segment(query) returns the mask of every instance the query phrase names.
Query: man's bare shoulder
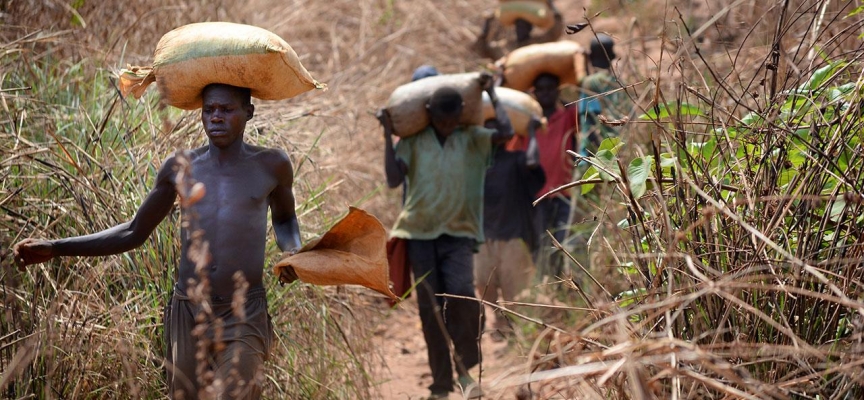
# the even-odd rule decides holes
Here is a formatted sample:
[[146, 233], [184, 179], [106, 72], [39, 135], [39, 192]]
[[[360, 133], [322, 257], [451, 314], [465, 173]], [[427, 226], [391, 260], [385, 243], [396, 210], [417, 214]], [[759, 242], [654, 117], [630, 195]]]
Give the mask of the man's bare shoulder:
[[287, 173], [292, 173], [292, 168], [290, 158], [284, 150], [276, 148], [271, 148], [249, 145], [248, 148], [254, 159], [262, 165], [266, 170], [271, 172], [278, 176], [281, 176]]
[[288, 155], [284, 150], [277, 148], [270, 148], [266, 147], [249, 145], [248, 150], [255, 159], [263, 163], [270, 165], [276, 165], [284, 163], [290, 163], [290, 159]]

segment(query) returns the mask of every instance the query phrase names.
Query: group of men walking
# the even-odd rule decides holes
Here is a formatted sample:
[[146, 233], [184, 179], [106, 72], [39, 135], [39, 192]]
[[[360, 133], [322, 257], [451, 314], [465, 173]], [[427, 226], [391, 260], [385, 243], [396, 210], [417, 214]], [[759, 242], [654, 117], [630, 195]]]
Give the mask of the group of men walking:
[[[598, 122], [600, 114], [613, 112], [608, 105], [619, 98], [603, 95], [617, 93], [621, 86], [609, 69], [614, 58], [613, 41], [609, 36], [598, 34], [591, 42], [589, 58], [594, 72], [584, 79], [581, 92], [584, 99], [570, 106], [561, 101], [561, 77], [544, 73], [535, 78], [531, 92], [540, 105], [548, 124], [543, 127], [538, 116], [531, 122], [526, 136], [515, 136], [506, 113], [497, 101], [493, 77], [485, 77], [485, 89], [496, 111], [496, 118], [485, 121], [484, 126], [458, 126], [464, 102], [459, 93], [451, 89], [440, 89], [432, 94], [427, 106], [431, 122], [429, 127], [417, 135], [404, 138], [394, 145], [392, 139], [393, 127], [386, 110], [379, 111], [378, 116], [384, 129], [386, 177], [389, 187], [404, 185], [403, 207], [390, 235], [407, 241], [407, 255], [415, 280], [418, 306], [433, 380], [429, 399], [447, 398], [454, 389], [454, 366], [459, 387], [466, 398], [478, 397], [482, 392], [468, 372], [482, 359], [477, 344], [485, 323], [481, 304], [471, 298], [478, 297], [491, 303], [501, 300], [512, 301], [530, 285], [535, 275], [535, 261], [541, 260], [544, 273], [555, 276], [561, 275], [562, 258], [549, 250], [549, 233], [563, 243], [569, 226], [572, 198], [565, 190], [531, 205], [542, 195], [574, 180], [574, 159], [567, 151], [588, 153], [595, 150], [602, 139], [616, 133]], [[512, 329], [505, 315], [497, 313], [489, 331], [494, 340], [503, 340]], [[488, 19], [476, 45], [482, 55], [497, 54], [490, 44], [490, 23]], [[532, 43], [530, 24], [517, 20], [517, 46]], [[555, 9], [556, 24], [540, 37], [556, 40], [563, 29], [560, 15]], [[422, 66], [414, 74], [415, 81], [438, 73], [432, 66]]]

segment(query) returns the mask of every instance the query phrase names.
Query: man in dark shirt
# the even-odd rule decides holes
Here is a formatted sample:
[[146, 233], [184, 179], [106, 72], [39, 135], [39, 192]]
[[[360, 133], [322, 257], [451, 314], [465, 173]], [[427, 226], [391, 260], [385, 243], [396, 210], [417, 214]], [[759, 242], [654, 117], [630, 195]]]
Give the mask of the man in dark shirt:
[[[475, 286], [480, 296], [486, 301], [495, 303], [500, 298], [506, 301], [511, 301], [526, 288], [533, 277], [535, 270], [532, 260], [532, 251], [536, 244], [537, 235], [533, 227], [532, 204], [535, 194], [545, 185], [545, 175], [539, 163], [539, 149], [535, 135], [535, 129], [540, 126], [540, 121], [535, 118], [529, 127], [527, 151], [507, 151], [503, 145], [494, 145], [492, 166], [486, 172], [484, 191], [484, 221], [483, 225], [486, 242], [482, 244], [474, 258], [475, 270]], [[510, 328], [504, 315], [496, 314], [492, 336], [493, 340], [502, 340]], [[486, 123], [487, 128], [497, 129], [497, 122], [489, 119]]]

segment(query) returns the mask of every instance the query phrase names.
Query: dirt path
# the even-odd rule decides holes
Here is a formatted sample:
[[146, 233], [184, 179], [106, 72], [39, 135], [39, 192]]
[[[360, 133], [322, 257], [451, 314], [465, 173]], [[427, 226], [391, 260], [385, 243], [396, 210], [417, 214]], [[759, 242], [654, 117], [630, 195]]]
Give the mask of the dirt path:
[[[421, 399], [429, 395], [428, 387], [432, 382], [420, 321], [417, 312], [417, 305], [413, 298], [406, 301], [382, 320], [376, 329], [375, 336], [376, 346], [381, 352], [386, 364], [377, 378], [381, 382], [379, 388], [382, 399], [391, 400]], [[481, 342], [483, 357], [483, 386], [517, 363], [519, 358], [510, 351], [507, 342], [495, 342], [488, 335], [484, 335]], [[484, 398], [497, 398], [514, 399], [513, 390], [498, 390], [494, 392], [488, 390]], [[462, 399], [461, 393], [453, 392], [449, 399]], [[479, 366], [470, 372], [476, 380], [479, 375]]]

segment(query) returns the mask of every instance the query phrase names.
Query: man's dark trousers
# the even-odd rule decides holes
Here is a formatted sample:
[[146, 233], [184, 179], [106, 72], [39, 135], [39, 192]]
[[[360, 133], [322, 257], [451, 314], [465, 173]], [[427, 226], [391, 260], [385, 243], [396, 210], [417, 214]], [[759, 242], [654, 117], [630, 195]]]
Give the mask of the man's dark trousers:
[[428, 353], [429, 362], [434, 382], [429, 389], [434, 393], [453, 391], [453, 364], [451, 364], [449, 341], [452, 340], [455, 352], [453, 359], [459, 375], [467, 375], [467, 370], [479, 364], [478, 340], [482, 324], [481, 317], [481, 305], [473, 300], [465, 300], [436, 296], [436, 294], [449, 294], [474, 298], [473, 273], [473, 254], [476, 243], [474, 239], [444, 235], [432, 240], [409, 240], [407, 248], [409, 258], [417, 285], [416, 290], [420, 316]]

